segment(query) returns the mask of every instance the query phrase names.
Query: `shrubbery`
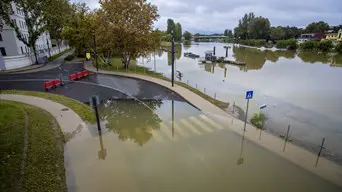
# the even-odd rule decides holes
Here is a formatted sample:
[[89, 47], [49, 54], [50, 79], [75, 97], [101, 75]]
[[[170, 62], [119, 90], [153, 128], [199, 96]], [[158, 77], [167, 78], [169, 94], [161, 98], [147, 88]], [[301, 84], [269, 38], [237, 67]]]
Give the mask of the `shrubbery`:
[[285, 48], [289, 50], [292, 50], [297, 49], [297, 44], [296, 39], [289, 39], [287, 40], [281, 40], [277, 41], [276, 46], [276, 48], [282, 48], [286, 49]]
[[251, 123], [259, 129], [263, 129], [263, 124], [266, 119], [266, 116], [262, 113], [257, 113], [255, 114], [254, 115], [252, 119], [251, 117]]
[[308, 41], [300, 44], [300, 48], [303, 50], [312, 50], [316, 49], [314, 50], [325, 51], [323, 52], [331, 50], [333, 47], [333, 45], [331, 41], [327, 40], [322, 40], [324, 41]]
[[264, 46], [268, 45], [267, 44], [266, 40], [262, 39], [248, 39], [246, 40], [239, 40], [239, 43], [243, 45], [254, 46], [259, 47]]
[[75, 56], [76, 55], [72, 54], [67, 56], [63, 59], [66, 61], [71, 61], [76, 58], [75, 57]]
[[337, 53], [342, 53], [342, 42], [339, 42], [335, 47], [335, 51], [339, 52]]

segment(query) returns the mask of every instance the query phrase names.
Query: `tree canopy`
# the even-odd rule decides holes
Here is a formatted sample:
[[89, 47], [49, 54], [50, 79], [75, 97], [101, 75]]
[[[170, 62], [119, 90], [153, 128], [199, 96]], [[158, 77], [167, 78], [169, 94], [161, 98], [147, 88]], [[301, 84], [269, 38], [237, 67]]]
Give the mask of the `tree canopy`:
[[182, 35], [182, 27], [180, 23], [177, 23], [175, 27], [175, 33], [174, 31], [175, 35], [174, 33], [175, 41], [177, 41], [177, 42], [181, 41]]
[[227, 36], [229, 38], [233, 38], [233, 35], [232, 30], [228, 29], [227, 28], [224, 32], [224, 36]]
[[187, 40], [187, 41], [191, 40], [192, 36], [192, 34], [190, 32], [186, 31], [185, 31], [183, 35], [185, 40]]
[[175, 27], [176, 27], [173, 19], [168, 19], [167, 22], [167, 28], [166, 32], [167, 34], [171, 34], [172, 31], [175, 31]]
[[304, 31], [307, 33], [323, 32], [327, 31], [328, 29], [329, 31], [329, 25], [326, 23], [322, 21], [318, 21], [320, 22], [313, 22], [308, 25], [305, 29]]

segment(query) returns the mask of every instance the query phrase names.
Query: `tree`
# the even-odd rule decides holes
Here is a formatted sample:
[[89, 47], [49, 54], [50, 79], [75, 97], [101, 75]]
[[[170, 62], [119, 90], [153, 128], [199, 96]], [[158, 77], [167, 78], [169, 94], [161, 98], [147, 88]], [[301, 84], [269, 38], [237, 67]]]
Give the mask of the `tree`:
[[61, 35], [68, 40], [69, 45], [75, 48], [75, 53], [79, 56], [84, 56], [86, 50], [92, 50], [94, 43], [95, 24], [95, 13], [90, 11], [89, 7], [87, 7], [85, 3], [78, 3], [72, 5], [72, 11], [71, 15], [72, 19], [68, 20], [65, 27], [64, 27]]
[[[36, 48], [35, 44], [40, 35], [45, 32], [46, 28], [46, 24], [47, 22], [44, 17], [48, 11], [47, 7], [52, 5], [56, 2], [53, 0], [18, 0], [14, 1], [17, 7], [20, 7], [24, 15], [24, 19], [27, 27], [28, 35], [27, 39], [19, 28], [16, 21], [10, 17], [13, 13], [10, 1], [6, 0], [1, 2], [0, 13], [0, 19], [2, 19], [6, 25], [10, 26], [15, 30], [17, 38], [27, 46], [33, 50], [35, 57], [36, 63], [38, 63]], [[49, 14], [61, 14], [59, 13], [53, 12]]]
[[180, 23], [177, 23], [175, 26], [175, 32], [174, 33], [175, 41], [179, 42], [180, 40], [181, 42], [182, 34], [182, 28]]
[[242, 19], [239, 20], [239, 22], [238, 26], [234, 29], [234, 33], [237, 38], [243, 39], [247, 39], [248, 37], [248, 27], [252, 21], [255, 17], [254, 13], [252, 12], [248, 14], [245, 14]]
[[270, 27], [270, 23], [268, 19], [260, 16], [261, 17], [257, 17], [253, 19], [252, 19], [248, 26], [248, 37], [252, 39], [266, 39], [269, 35]]
[[175, 24], [173, 20], [172, 19], [168, 19], [167, 22], [167, 29], [166, 33], [169, 34], [171, 34], [172, 31], [175, 32]]
[[101, 8], [97, 12], [96, 22], [98, 25], [96, 28], [96, 41], [98, 41], [99, 49], [106, 51], [106, 54], [111, 56], [118, 53], [121, 57], [124, 68], [129, 66], [131, 59], [135, 59], [140, 56], [146, 56], [153, 48], [152, 44], [155, 41], [151, 40], [153, 37], [152, 29], [154, 21], [156, 21], [159, 16], [157, 12], [157, 7], [149, 3], [145, 0], [118, 0], [114, 1], [108, 0], [101, 0], [100, 3]]
[[183, 35], [185, 40], [187, 40], [187, 41], [191, 40], [192, 36], [192, 34], [190, 32], [186, 31], [185, 31]]
[[225, 30], [223, 35], [229, 38], [233, 38], [233, 35], [232, 30], [227, 29]]
[[283, 27], [279, 26], [277, 27], [271, 27], [270, 30], [270, 37], [274, 40], [281, 40], [285, 39], [285, 31]]
[[318, 21], [320, 22], [315, 22], [311, 23], [305, 28], [305, 32], [308, 33], [323, 32], [324, 32], [328, 30], [329, 30], [329, 25], [326, 23], [322, 21]]
[[[44, 17], [47, 22], [46, 23], [46, 29], [49, 31], [51, 38], [56, 39], [58, 48], [60, 49], [60, 45], [62, 37], [62, 31], [65, 26], [68, 23], [66, 22], [75, 19], [71, 17], [72, 12], [72, 8], [68, 0], [52, 0], [54, 2], [49, 3], [47, 8], [46, 6], [47, 11], [45, 12]], [[47, 0], [47, 1], [51, 1], [51, 0]]]

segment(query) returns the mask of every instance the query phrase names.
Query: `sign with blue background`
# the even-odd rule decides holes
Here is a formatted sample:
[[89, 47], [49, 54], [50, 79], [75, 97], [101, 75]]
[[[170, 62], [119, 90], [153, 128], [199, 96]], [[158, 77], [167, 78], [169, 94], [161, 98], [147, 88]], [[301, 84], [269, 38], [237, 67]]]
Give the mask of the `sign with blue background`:
[[253, 91], [247, 91], [246, 94], [246, 99], [252, 99], [253, 97]]

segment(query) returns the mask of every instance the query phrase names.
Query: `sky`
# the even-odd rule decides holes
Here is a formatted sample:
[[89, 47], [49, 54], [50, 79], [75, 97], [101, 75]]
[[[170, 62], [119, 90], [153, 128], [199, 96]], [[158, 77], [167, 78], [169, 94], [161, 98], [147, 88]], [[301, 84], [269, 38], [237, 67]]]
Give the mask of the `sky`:
[[[167, 18], [171, 18], [182, 25], [183, 31], [187, 30], [193, 33], [222, 33], [226, 29], [234, 29], [237, 25], [239, 20], [245, 13], [254, 12], [256, 16], [260, 16], [268, 18], [270, 21], [272, 26], [276, 26], [280, 25], [285, 26], [289, 25], [290, 26], [305, 27], [312, 22], [321, 20], [326, 22], [330, 25], [337, 25], [342, 24], [342, 0], [147, 0], [158, 7], [160, 17], [154, 27], [162, 30], [166, 29]], [[98, 0], [71, 0], [74, 2], [85, 2], [90, 8], [99, 8]]]

